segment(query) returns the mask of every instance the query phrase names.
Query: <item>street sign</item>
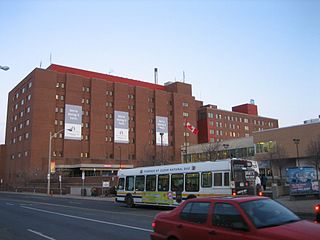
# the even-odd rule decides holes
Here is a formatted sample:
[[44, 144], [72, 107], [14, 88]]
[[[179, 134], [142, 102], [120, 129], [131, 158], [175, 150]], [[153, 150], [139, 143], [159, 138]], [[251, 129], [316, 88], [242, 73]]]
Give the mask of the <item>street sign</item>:
[[110, 182], [108, 181], [103, 181], [102, 183], [102, 187], [105, 188], [109, 188], [110, 186]]
[[59, 176], [59, 182], [63, 181], [62, 180], [62, 176], [60, 174]]

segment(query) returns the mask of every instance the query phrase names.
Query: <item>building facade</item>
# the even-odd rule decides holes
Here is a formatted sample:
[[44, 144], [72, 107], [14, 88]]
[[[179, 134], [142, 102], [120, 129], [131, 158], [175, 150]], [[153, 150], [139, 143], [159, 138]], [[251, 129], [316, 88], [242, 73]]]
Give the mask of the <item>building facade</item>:
[[311, 166], [315, 167], [316, 162], [320, 163], [320, 122], [313, 122], [315, 123], [310, 123], [287, 127], [276, 129], [272, 129], [253, 133], [254, 144], [256, 150], [255, 157], [260, 163], [260, 168], [262, 169], [262, 173], [265, 173], [271, 177], [271, 171], [273, 171], [273, 175], [279, 178], [283, 177], [285, 172], [285, 168], [295, 166]]
[[98, 172], [107, 174], [122, 168], [130, 168], [143, 165], [165, 164], [169, 162], [179, 162], [181, 158], [181, 146], [197, 144], [197, 135], [185, 135], [184, 123], [186, 118], [195, 125], [197, 120], [197, 110], [203, 103], [193, 98], [190, 84], [175, 82], [164, 86], [78, 69], [56, 65], [52, 65], [45, 69], [35, 69], [9, 93], [6, 135], [6, 177], [9, 182], [24, 182], [30, 179], [43, 178], [47, 175], [50, 155], [49, 148], [51, 144], [51, 165], [54, 169], [70, 176], [79, 176], [83, 170], [89, 175]]
[[257, 105], [251, 103], [249, 104], [245, 104], [233, 107], [231, 112], [229, 111], [218, 109], [216, 105], [206, 105], [201, 107], [198, 111], [199, 143], [206, 143], [211, 142], [211, 143], [224, 141], [226, 140], [247, 137], [251, 136], [253, 132], [258, 131], [262, 131], [266, 129], [278, 128], [278, 120], [270, 118], [264, 117], [258, 115], [258, 110]]

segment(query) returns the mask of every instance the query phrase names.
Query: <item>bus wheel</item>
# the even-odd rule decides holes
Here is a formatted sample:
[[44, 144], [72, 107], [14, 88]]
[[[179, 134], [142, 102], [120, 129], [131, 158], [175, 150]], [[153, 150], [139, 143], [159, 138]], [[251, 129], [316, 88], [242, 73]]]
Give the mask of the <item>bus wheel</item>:
[[187, 201], [189, 199], [196, 198], [196, 196], [194, 195], [190, 195], [187, 197]]
[[134, 201], [131, 195], [127, 195], [125, 199], [125, 203], [126, 203], [128, 207], [133, 208], [134, 206]]

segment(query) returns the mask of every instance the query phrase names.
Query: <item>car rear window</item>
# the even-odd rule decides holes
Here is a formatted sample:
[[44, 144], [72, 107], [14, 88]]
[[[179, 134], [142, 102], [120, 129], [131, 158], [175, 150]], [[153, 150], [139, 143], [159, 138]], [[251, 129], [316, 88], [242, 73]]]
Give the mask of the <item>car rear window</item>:
[[204, 223], [207, 221], [209, 206], [210, 208], [210, 202], [189, 202], [191, 203], [187, 203], [185, 207], [183, 209], [180, 215], [180, 218], [183, 220], [195, 223]]

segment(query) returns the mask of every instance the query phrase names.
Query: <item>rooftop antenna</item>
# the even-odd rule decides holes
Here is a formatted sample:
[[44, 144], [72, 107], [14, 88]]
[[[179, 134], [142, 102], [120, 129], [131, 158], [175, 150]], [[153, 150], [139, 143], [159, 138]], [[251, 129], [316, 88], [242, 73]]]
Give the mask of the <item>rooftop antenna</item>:
[[52, 64], [52, 53], [50, 53], [50, 64]]
[[154, 68], [154, 78], [155, 84], [158, 84], [158, 69], [156, 68]]
[[40, 69], [42, 66], [42, 59], [40, 62]]
[[183, 83], [185, 83], [185, 72], [183, 70]]
[[255, 100], [254, 99], [250, 99], [250, 104], [255, 104]]

